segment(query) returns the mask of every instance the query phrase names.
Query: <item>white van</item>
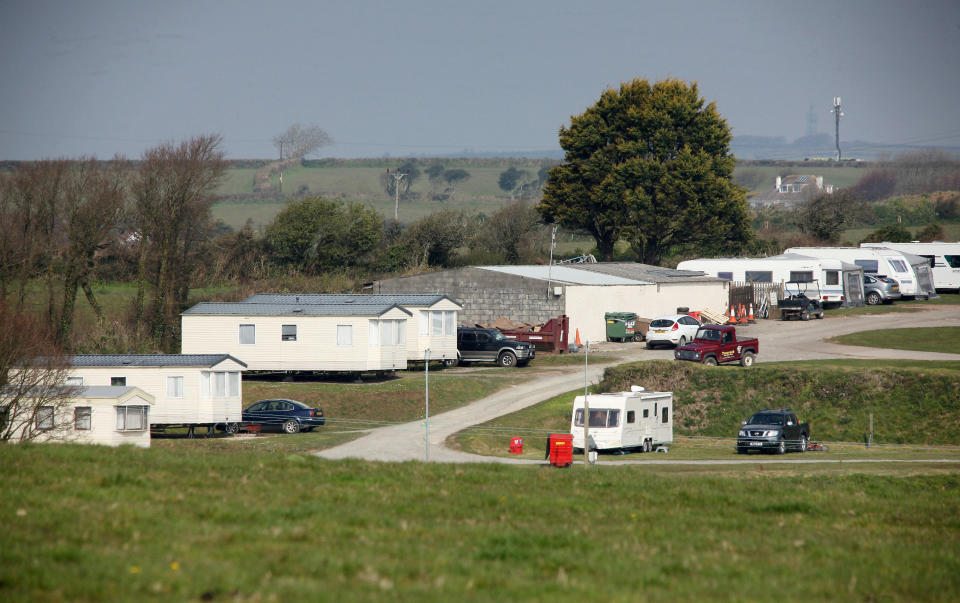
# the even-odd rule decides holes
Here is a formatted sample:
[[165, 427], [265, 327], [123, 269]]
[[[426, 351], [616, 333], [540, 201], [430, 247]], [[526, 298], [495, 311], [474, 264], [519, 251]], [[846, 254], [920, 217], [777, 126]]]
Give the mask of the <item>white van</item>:
[[[902, 252], [887, 248], [847, 247], [793, 247], [786, 250], [785, 253], [794, 253], [821, 258], [833, 258], [863, 266], [865, 272], [869, 274], [881, 274], [893, 278], [898, 281], [901, 294], [905, 297], [927, 297], [933, 292], [925, 290], [921, 284], [909, 258]], [[932, 288], [932, 282], [928, 285]]]
[[863, 287], [863, 269], [857, 266], [838, 259], [813, 257], [794, 253], [759, 258], [706, 258], [682, 261], [677, 266], [677, 270], [700, 271], [707, 275], [739, 282], [772, 283], [803, 282], [817, 281], [824, 305], [831, 306], [858, 306], [864, 304]]
[[929, 242], [925, 243], [917, 242], [901, 243], [883, 242], [881, 243], [861, 243], [860, 247], [884, 247], [898, 251], [919, 256], [926, 259], [931, 269], [935, 290], [960, 290], [960, 242]]
[[[651, 392], [633, 385], [630, 392], [591, 394], [586, 398], [588, 403], [590, 448], [600, 451], [627, 450], [651, 451], [662, 445], [671, 444], [673, 435], [672, 392]], [[584, 395], [575, 397], [571, 422], [571, 432], [573, 436], [573, 447], [582, 451], [584, 447]]]

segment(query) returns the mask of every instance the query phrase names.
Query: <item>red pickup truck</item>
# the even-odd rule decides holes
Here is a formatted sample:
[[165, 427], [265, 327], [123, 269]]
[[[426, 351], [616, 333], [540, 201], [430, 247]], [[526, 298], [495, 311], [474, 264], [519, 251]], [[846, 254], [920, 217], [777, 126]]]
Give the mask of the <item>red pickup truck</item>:
[[716, 365], [721, 363], [738, 362], [745, 367], [752, 366], [759, 351], [759, 346], [757, 338], [747, 339], [737, 339], [735, 327], [731, 325], [708, 325], [701, 326], [693, 341], [687, 344], [676, 348], [674, 353], [675, 359], [697, 362], [709, 365]]

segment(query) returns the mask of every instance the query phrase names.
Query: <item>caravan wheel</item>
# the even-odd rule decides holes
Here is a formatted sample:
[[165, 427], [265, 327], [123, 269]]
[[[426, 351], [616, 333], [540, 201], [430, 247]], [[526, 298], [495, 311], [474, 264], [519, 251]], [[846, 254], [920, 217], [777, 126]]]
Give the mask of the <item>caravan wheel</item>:
[[642, 448], [642, 452], [645, 453], [649, 453], [651, 450], [651, 444], [649, 439], [645, 439], [643, 443]]

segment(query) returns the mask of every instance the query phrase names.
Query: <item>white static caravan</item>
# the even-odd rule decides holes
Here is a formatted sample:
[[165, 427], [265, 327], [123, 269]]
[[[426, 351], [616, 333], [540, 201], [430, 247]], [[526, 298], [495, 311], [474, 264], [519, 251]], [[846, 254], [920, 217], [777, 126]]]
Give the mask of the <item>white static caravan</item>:
[[[590, 448], [599, 450], [640, 450], [644, 452], [656, 450], [657, 446], [671, 444], [673, 435], [672, 392], [651, 392], [637, 386], [632, 386], [629, 392], [593, 394], [588, 395]], [[574, 449], [584, 449], [584, 396], [580, 395], [574, 399], [571, 427]]]
[[295, 303], [325, 305], [358, 304], [395, 304], [411, 312], [411, 316], [407, 323], [407, 362], [421, 362], [425, 360], [425, 350], [429, 348], [431, 360], [457, 360], [457, 337], [458, 313], [462, 308], [462, 304], [445, 295], [437, 294], [399, 294], [254, 294], [245, 299], [242, 303]]
[[128, 355], [75, 355], [68, 358], [69, 368], [67, 384], [75, 386], [136, 386], [154, 397], [149, 420], [151, 426], [227, 426], [241, 421], [242, 405], [242, 372], [247, 368], [244, 363], [227, 354], [132, 354]]
[[820, 258], [833, 258], [862, 266], [867, 274], [883, 274], [898, 281], [901, 294], [906, 297], [925, 297], [935, 296], [932, 275], [925, 261], [920, 258], [912, 259], [902, 252], [886, 248], [846, 247], [796, 247], [787, 249], [785, 253], [795, 253]]
[[860, 247], [884, 247], [924, 258], [930, 266], [935, 290], [960, 290], [960, 242], [929, 242], [925, 243], [917, 242], [901, 243], [884, 242], [880, 243], [861, 243]]
[[205, 303], [192, 306], [181, 315], [181, 344], [183, 353], [208, 353], [214, 350], [225, 351], [245, 362], [249, 370], [266, 371], [368, 372], [402, 370], [407, 367], [407, 322], [411, 317], [411, 312], [395, 304], [346, 304], [332, 305], [261, 303]]
[[794, 281], [809, 282], [817, 279], [824, 304], [851, 306], [860, 306], [864, 304], [863, 285], [864, 268], [838, 259], [813, 257], [794, 253], [786, 253], [780, 255], [761, 258], [707, 258], [683, 261], [678, 264], [678, 270], [700, 271], [707, 275], [743, 282], [772, 283], [784, 283]]
[[[67, 402], [58, 406], [40, 407], [30, 424], [15, 421], [10, 441], [19, 441], [22, 432], [28, 429], [36, 433], [33, 442], [62, 442], [116, 446], [121, 445], [150, 447], [149, 415], [155, 398], [137, 387], [107, 386], [78, 387], [76, 395]], [[0, 397], [0, 407], [4, 403]]]

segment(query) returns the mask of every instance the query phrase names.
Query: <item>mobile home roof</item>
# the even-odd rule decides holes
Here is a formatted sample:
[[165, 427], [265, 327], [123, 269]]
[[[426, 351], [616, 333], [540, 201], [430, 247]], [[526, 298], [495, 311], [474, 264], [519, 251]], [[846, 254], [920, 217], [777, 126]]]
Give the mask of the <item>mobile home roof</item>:
[[161, 367], [184, 366], [210, 368], [226, 360], [233, 360], [246, 368], [247, 364], [228, 354], [85, 354], [69, 356], [67, 360], [68, 364], [75, 367], [123, 367], [127, 366], [150, 367]]
[[259, 293], [247, 297], [242, 303], [302, 304], [337, 305], [355, 304], [374, 305], [425, 306], [430, 306], [444, 300], [448, 300], [462, 307], [460, 303], [446, 295], [438, 294], [314, 294], [307, 293], [291, 294], [280, 294]]
[[409, 311], [395, 303], [382, 303], [360, 304], [351, 303], [333, 304], [316, 304], [302, 303], [298, 304], [282, 303], [250, 303], [246, 302], [226, 303], [202, 302], [184, 311], [183, 315], [254, 316], [380, 316], [395, 308], [411, 316]]

